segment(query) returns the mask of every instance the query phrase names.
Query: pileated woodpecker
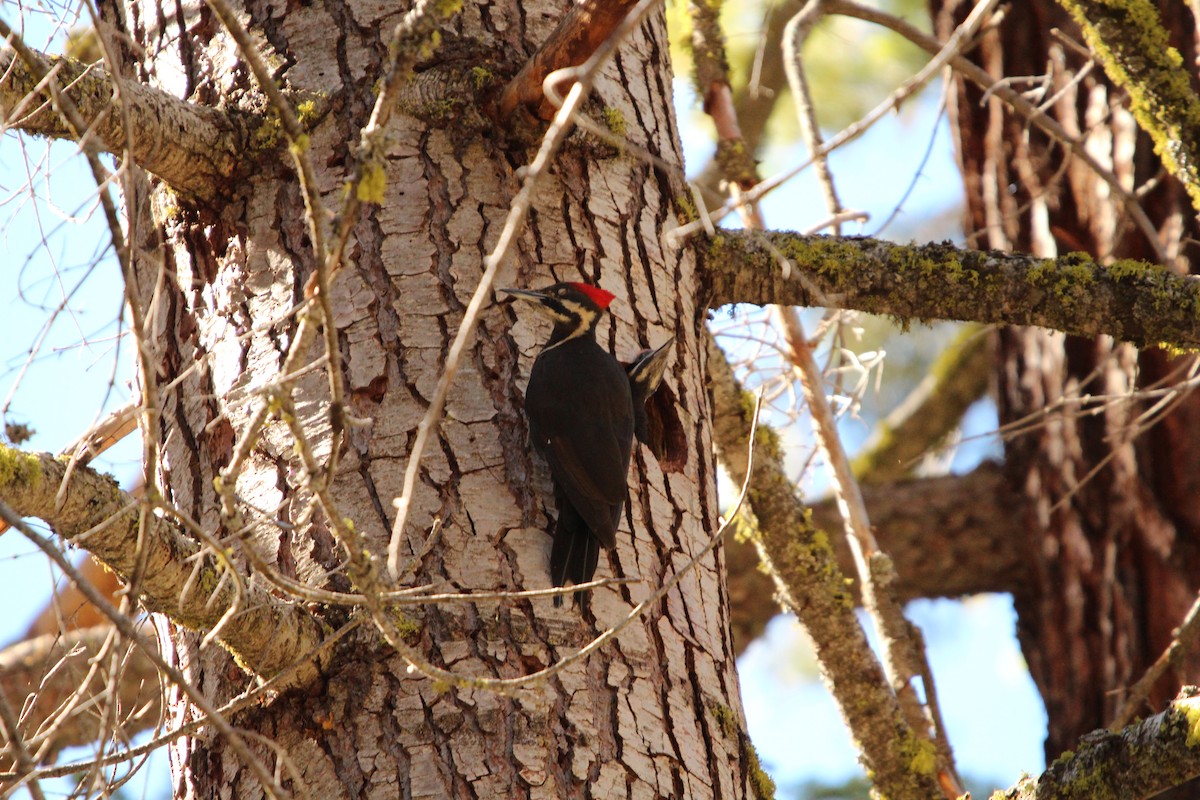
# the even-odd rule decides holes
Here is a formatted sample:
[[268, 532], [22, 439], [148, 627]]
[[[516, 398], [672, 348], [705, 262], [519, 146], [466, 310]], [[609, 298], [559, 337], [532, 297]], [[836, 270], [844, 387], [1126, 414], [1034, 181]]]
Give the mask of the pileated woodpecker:
[[[582, 283], [559, 283], [538, 291], [510, 289], [500, 290], [531, 303], [554, 321], [551, 336], [533, 364], [526, 392], [525, 405], [533, 445], [549, 464], [558, 512], [550, 561], [553, 586], [591, 581], [597, 565], [600, 545], [608, 549], [615, 547], [615, 536], [627, 494], [627, 474], [633, 443], [635, 414], [631, 391], [632, 377], [612, 355], [600, 347], [595, 340], [595, 325], [614, 296], [603, 289]], [[562, 605], [562, 596], [556, 596], [555, 606]]]

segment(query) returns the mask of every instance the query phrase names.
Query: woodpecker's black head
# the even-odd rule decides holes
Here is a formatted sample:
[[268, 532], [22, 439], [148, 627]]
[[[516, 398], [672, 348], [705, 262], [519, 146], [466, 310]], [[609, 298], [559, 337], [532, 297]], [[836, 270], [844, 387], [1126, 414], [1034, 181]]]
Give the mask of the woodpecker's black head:
[[593, 335], [597, 321], [614, 298], [613, 294], [603, 289], [583, 283], [558, 283], [541, 290], [500, 289], [499, 291], [509, 294], [518, 299], [535, 303], [535, 307], [554, 321], [554, 329], [548, 344], [553, 344], [583, 335]]
[[630, 363], [625, 365], [635, 403], [645, 400], [656, 392], [661, 382], [669, 356], [675, 340], [669, 340], [658, 348], [639, 352]]
[[662, 413], [655, 403], [647, 402], [656, 392], [661, 384], [667, 361], [675, 340], [669, 340], [657, 349], [640, 351], [630, 363], [624, 365], [630, 386], [634, 417], [635, 438], [648, 446], [660, 459], [665, 452]]

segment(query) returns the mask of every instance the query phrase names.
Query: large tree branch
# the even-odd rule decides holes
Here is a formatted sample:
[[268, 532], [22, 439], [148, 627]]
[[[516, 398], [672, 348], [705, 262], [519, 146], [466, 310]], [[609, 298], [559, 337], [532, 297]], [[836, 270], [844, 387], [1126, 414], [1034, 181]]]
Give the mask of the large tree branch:
[[[1021, 546], [1020, 501], [1012, 491], [997, 464], [985, 463], [969, 474], [914, 479], [879, 485], [863, 485], [863, 492], [880, 547], [893, 559], [897, 574], [895, 588], [902, 599], [958, 597], [987, 592], [1022, 593], [1028, 585], [1027, 557]], [[834, 501], [827, 500], [813, 507], [813, 522], [821, 528], [835, 528], [841, 523]], [[845, 570], [853, 563], [845, 544], [836, 547], [839, 562]]]
[[[1006, 592], [1019, 595], [1029, 586], [1027, 557], [1023, 554], [1019, 502], [996, 464], [986, 463], [970, 473], [863, 486], [863, 494], [880, 546], [892, 559], [896, 568], [895, 588], [902, 600], [943, 597], [954, 598], [985, 592]], [[728, 544], [726, 564], [729, 580], [731, 624], [739, 654], [761, 631], [778, 610], [772, 580], [760, 570], [760, 560], [751, 543], [732, 541]], [[834, 500], [828, 499], [812, 506], [812, 523], [821, 530], [836, 529], [842, 522]], [[847, 544], [839, 537], [834, 546], [839, 567], [846, 575], [854, 575], [854, 563]], [[722, 452], [731, 452], [741, 433], [733, 426], [719, 426], [717, 445]], [[750, 491], [759, 491], [753, 482]]]
[[[1084, 254], [1074, 253], [1054, 259], [1039, 259], [1028, 255], [960, 249], [948, 243], [902, 245], [872, 238], [809, 236], [786, 232], [765, 233], [721, 230], [702, 251], [709, 274], [711, 307], [732, 303], [820, 305], [818, 296], [845, 308], [890, 315], [905, 321], [941, 319], [1039, 326], [1087, 337], [1105, 334], [1142, 346], [1163, 344], [1183, 349], [1200, 349], [1200, 278], [1179, 275], [1159, 266], [1124, 259], [1102, 266]], [[777, 260], [781, 252], [806, 279], [784, 279]]]
[[[121, 156], [132, 133], [132, 162], [156, 175], [186, 198], [210, 202], [227, 190], [251, 140], [247, 119], [209, 107], [194, 105], [155, 88], [124, 80], [116, 87], [100, 64], [87, 65], [64, 57], [40, 56], [40, 63], [28, 64], [11, 50], [0, 50], [0, 113], [5, 127], [48, 137], [75, 139], [74, 131], [51, 104], [45, 81], [54, 79], [74, 103], [106, 151]], [[116, 101], [125, 104], [131, 129], [124, 128], [125, 117], [115, 106]]]
[[1007, 791], [993, 793], [992, 800], [1053, 800], [1057, 798], [1078, 798], [1134, 800], [1151, 797], [1200, 775], [1200, 697], [1194, 696], [1196, 687], [1189, 687], [1164, 711], [1116, 732], [1101, 730], [1084, 736], [1076, 750], [1065, 753], [1036, 778], [1026, 778]]
[[[145, 561], [137, 588], [141, 603], [151, 611], [161, 613], [181, 625], [197, 631], [211, 631], [236, 604], [235, 618], [222, 627], [218, 638], [246, 669], [268, 678], [314, 649], [327, 635], [323, 624], [301, 607], [283, 601], [253, 583], [247, 583], [239, 599], [235, 581], [223, 579], [223, 570], [235, 568], [228, 564], [222, 567], [212, 553], [200, 553], [200, 545], [176, 531], [167, 520], [149, 514], [145, 539], [138, 544], [139, 520], [137, 501], [121, 490], [112, 478], [79, 465], [67, 476], [67, 465], [49, 454], [28, 454], [0, 445], [0, 497], [20, 515], [43, 519], [59, 536], [84, 548], [123, 577], [133, 573], [140, 557]], [[56, 490], [65, 478], [69, 484], [56, 508]], [[312, 677], [310, 670], [298, 679], [300, 683]]]

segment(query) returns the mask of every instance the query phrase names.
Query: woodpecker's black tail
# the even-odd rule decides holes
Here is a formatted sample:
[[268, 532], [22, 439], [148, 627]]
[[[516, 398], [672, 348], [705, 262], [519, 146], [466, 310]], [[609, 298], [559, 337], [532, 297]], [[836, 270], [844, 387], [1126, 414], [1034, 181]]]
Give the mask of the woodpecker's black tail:
[[[559, 493], [558, 502], [558, 518], [556, 523], [550, 561], [550, 571], [554, 587], [566, 586], [567, 582], [578, 584], [591, 581], [597, 568], [600, 543], [571, 503]], [[554, 606], [562, 606], [563, 595], [554, 597]], [[580, 593], [581, 605], [586, 602], [585, 593]]]

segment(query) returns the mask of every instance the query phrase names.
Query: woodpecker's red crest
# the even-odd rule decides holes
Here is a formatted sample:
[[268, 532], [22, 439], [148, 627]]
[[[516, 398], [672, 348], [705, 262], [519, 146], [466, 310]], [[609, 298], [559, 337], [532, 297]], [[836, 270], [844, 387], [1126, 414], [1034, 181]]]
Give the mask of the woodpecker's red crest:
[[613, 294], [599, 287], [579, 282], [568, 284], [586, 295], [602, 310], [606, 309], [615, 297]]

